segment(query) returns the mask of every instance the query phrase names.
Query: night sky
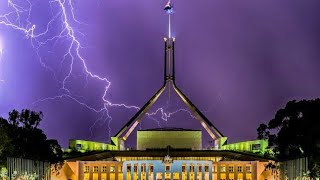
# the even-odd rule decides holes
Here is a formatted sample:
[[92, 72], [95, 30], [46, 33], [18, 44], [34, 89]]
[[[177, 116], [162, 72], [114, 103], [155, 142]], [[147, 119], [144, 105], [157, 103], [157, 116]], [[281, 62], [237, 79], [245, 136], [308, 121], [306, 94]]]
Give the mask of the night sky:
[[[163, 38], [167, 33], [167, 16], [163, 10], [166, 0], [100, 0], [72, 1], [72, 7], [67, 0], [63, 5], [58, 1], [30, 0], [31, 5], [25, 0], [15, 0], [16, 5], [0, 0], [0, 116], [7, 117], [7, 113], [13, 109], [30, 109], [44, 112], [44, 118], [41, 126], [50, 138], [58, 139], [63, 148], [67, 146], [68, 139], [87, 139], [108, 142], [110, 136], [114, 135], [138, 109], [114, 105], [123, 103], [129, 106], [141, 107], [162, 86], [163, 72]], [[229, 142], [253, 139], [257, 137], [256, 129], [260, 123], [267, 122], [272, 119], [277, 110], [285, 106], [287, 101], [295, 99], [311, 99], [320, 97], [320, 19], [320, 0], [272, 0], [264, 1], [250, 0], [236, 1], [206, 0], [194, 1], [172, 0], [175, 10], [173, 17], [173, 33], [176, 38], [176, 80], [179, 87], [222, 133], [229, 138]], [[163, 127], [179, 127], [197, 129], [202, 129], [197, 120], [191, 117], [188, 112], [181, 110], [167, 118], [161, 115], [160, 111], [155, 115], [145, 117], [139, 129]], [[151, 113], [162, 107], [167, 114], [186, 107], [174, 93], [166, 91], [149, 113]], [[204, 131], [204, 145], [209, 140]], [[110, 87], [102, 100], [106, 85]], [[134, 133], [128, 143], [134, 144]]]

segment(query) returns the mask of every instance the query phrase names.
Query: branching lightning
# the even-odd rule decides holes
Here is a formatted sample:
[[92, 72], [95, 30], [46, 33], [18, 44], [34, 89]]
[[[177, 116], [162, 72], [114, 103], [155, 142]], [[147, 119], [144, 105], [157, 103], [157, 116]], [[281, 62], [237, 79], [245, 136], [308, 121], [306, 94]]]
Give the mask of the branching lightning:
[[[0, 40], [0, 68], [1, 68], [1, 63], [3, 52], [3, 47], [1, 39]], [[0, 83], [4, 83], [4, 81], [5, 80], [1, 79], [1, 73], [0, 74]], [[0, 69], [0, 73], [1, 71], [1, 69]]]
[[[107, 78], [99, 76], [89, 69], [87, 65], [87, 60], [83, 57], [82, 52], [84, 48], [78, 36], [83, 34], [74, 28], [73, 24], [77, 24], [81, 25], [85, 24], [78, 20], [74, 12], [75, 9], [72, 0], [53, 0], [49, 1], [51, 9], [52, 17], [43, 31], [35, 24], [30, 21], [33, 8], [33, 4], [31, 0], [8, 0], [7, 3], [9, 11], [2, 13], [0, 8], [0, 25], [22, 33], [27, 40], [30, 40], [31, 44], [39, 58], [40, 65], [52, 73], [56, 80], [61, 83], [60, 93], [55, 96], [43, 98], [36, 101], [32, 104], [35, 104], [47, 101], [71, 100], [91, 111], [96, 112], [99, 116], [89, 129], [92, 132], [93, 127], [102, 122], [108, 124], [109, 138], [111, 134], [111, 128], [110, 124], [112, 120], [112, 116], [108, 113], [111, 107], [118, 108], [132, 109], [136, 111], [140, 109], [138, 106], [129, 105], [120, 103], [114, 103], [108, 100], [107, 96], [111, 83]], [[83, 72], [88, 79], [92, 79], [104, 84], [103, 94], [101, 94], [102, 107], [98, 108], [86, 103], [83, 99], [79, 98], [70, 88], [70, 80], [73, 75], [76, 64], [80, 64], [83, 69]], [[61, 56], [59, 64], [68, 63], [68, 68], [63, 78], [57, 78], [57, 71], [46, 62], [43, 57], [41, 51], [48, 45], [53, 46], [59, 41], [63, 41], [67, 47], [65, 53]], [[185, 112], [189, 114], [193, 117], [189, 110], [181, 109], [171, 112], [166, 112], [164, 108], [159, 108], [153, 112], [147, 114], [149, 118], [156, 121], [160, 127], [160, 121], [154, 117], [160, 114], [162, 120], [166, 121], [175, 114], [181, 112]], [[52, 31], [52, 27], [59, 23], [61, 27], [58, 32]], [[3, 48], [0, 41], [0, 60], [3, 53]], [[0, 82], [5, 81], [0, 79]]]

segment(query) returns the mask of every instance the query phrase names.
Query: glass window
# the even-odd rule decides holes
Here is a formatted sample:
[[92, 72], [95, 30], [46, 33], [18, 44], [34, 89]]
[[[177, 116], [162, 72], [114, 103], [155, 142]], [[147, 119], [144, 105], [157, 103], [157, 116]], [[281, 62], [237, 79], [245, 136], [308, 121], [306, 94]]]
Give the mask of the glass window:
[[110, 172], [115, 172], [115, 166], [116, 165], [112, 164], [110, 166]]
[[98, 180], [98, 173], [93, 173], [93, 180]]
[[98, 172], [98, 168], [100, 168], [98, 166], [94, 166], [93, 171], [94, 172]]
[[84, 176], [84, 180], [89, 180], [90, 178], [90, 174], [89, 173], [85, 173]]
[[251, 174], [246, 174], [246, 180], [251, 180], [252, 178]]
[[246, 172], [251, 172], [251, 165], [246, 165]]
[[220, 172], [226, 172], [226, 166], [225, 165], [221, 165], [220, 168]]
[[201, 165], [197, 166], [199, 167], [198, 172], [202, 172], [202, 166]]
[[209, 172], [209, 166], [207, 165], [205, 165], [205, 172]]
[[138, 170], [138, 165], [136, 163], [134, 166], [134, 172], [137, 172]]
[[82, 148], [82, 144], [76, 144], [76, 150], [80, 151]]
[[90, 166], [88, 165], [86, 165], [84, 169], [84, 172], [89, 172], [90, 170]]
[[231, 165], [229, 167], [229, 172], [234, 172], [234, 167], [235, 166]]
[[107, 168], [106, 164], [105, 166], [104, 164], [102, 167], [102, 172], [106, 172]]
[[239, 165], [237, 169], [239, 173], [240, 172], [243, 172], [243, 169], [241, 165]]
[[142, 164], [141, 167], [141, 172], [146, 172], [146, 164]]
[[131, 172], [131, 165], [128, 165], [127, 168], [127, 172]]
[[182, 165], [182, 172], [186, 172], [186, 166], [184, 165]]
[[212, 168], [212, 172], [216, 172], [217, 170], [217, 165], [213, 165]]
[[170, 171], [170, 165], [166, 165], [165, 167], [165, 171]]
[[259, 144], [252, 144], [251, 146], [251, 150], [254, 150], [252, 151], [256, 150], [260, 150], [261, 149], [261, 145]]

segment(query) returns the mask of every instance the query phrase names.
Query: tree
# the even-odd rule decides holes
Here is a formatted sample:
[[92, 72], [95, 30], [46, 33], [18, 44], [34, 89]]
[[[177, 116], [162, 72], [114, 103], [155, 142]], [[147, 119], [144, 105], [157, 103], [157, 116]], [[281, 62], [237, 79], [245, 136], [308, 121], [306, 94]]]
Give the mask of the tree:
[[20, 112], [14, 110], [9, 113], [8, 119], [0, 118], [0, 165], [3, 164], [4, 165], [7, 157], [13, 157], [29, 159], [43, 161], [47, 161], [53, 164], [59, 164], [63, 162], [62, 155], [62, 151], [60, 146], [56, 140], [48, 140], [46, 136], [42, 130], [38, 128], [43, 116], [42, 112], [36, 112], [28, 110], [23, 110]]
[[262, 124], [257, 128], [258, 134], [258, 138], [263, 139], [268, 139], [269, 143], [269, 147], [273, 150], [274, 155], [278, 160], [282, 161], [305, 157], [309, 158], [310, 177], [320, 177], [320, 99], [316, 99], [312, 100], [292, 101], [288, 102], [285, 108], [278, 110], [274, 118], [269, 121], [268, 125]]

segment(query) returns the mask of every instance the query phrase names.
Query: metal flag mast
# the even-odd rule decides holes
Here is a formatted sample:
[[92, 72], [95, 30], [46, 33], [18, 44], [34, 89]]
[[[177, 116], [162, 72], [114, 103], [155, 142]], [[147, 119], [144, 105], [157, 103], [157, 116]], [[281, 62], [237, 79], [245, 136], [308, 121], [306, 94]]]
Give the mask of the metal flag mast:
[[213, 140], [217, 140], [225, 136], [210, 122], [207, 118], [183, 93], [177, 86], [175, 80], [175, 53], [174, 55], [175, 49], [174, 50], [176, 38], [172, 37], [171, 26], [171, 16], [173, 12], [173, 7], [170, 0], [169, 0], [165, 6], [164, 10], [168, 15], [168, 36], [164, 38], [164, 81], [162, 86], [149, 100], [126, 124], [122, 127], [118, 133], [116, 133], [112, 140], [114, 144], [120, 146], [119, 149], [124, 149], [124, 142], [129, 136], [141, 121], [146, 113], [158, 99], [167, 86], [170, 90], [171, 83], [174, 90], [186, 105], [195, 117], [200, 123], [208, 133]]

